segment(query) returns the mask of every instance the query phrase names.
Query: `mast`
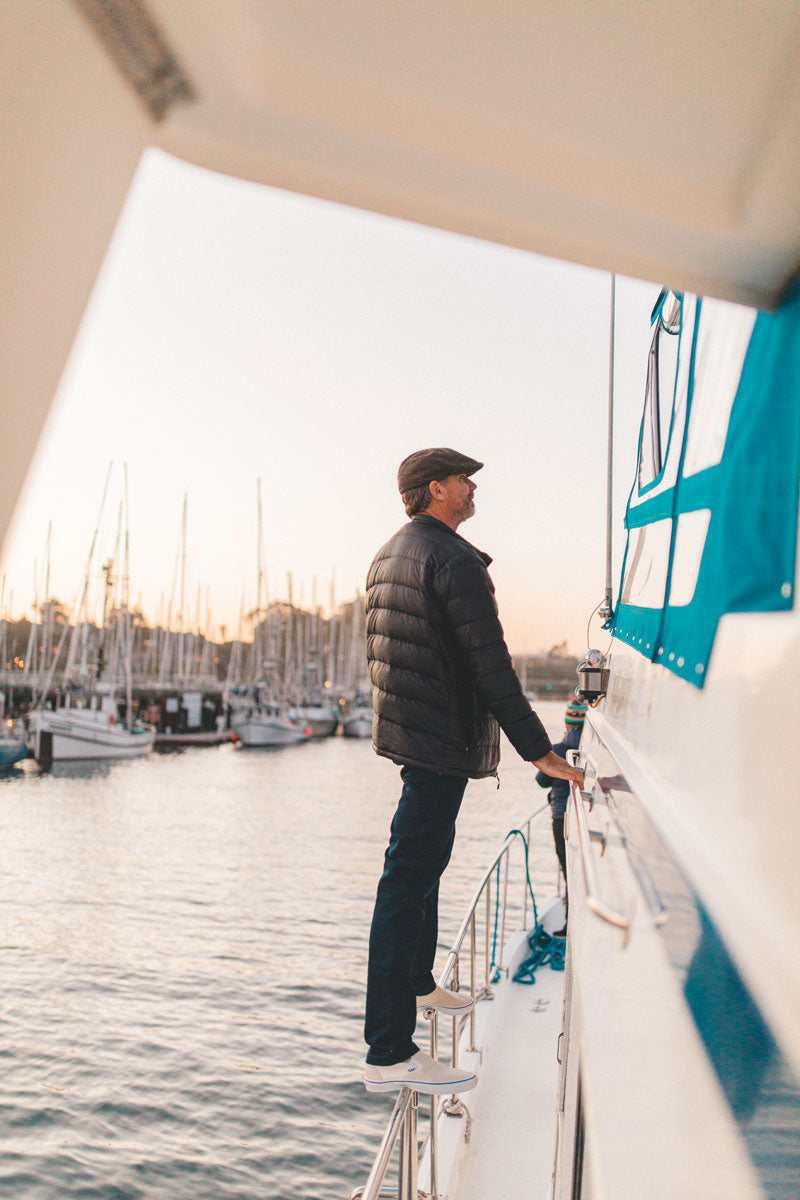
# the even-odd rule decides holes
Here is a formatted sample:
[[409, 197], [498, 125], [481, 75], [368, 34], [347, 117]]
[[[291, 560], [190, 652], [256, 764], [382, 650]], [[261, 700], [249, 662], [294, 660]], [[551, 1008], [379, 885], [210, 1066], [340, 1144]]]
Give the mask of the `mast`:
[[159, 669], [159, 683], [166, 683], [172, 668], [172, 653], [173, 635], [172, 626], [180, 559], [180, 546], [176, 555], [171, 592], [166, 614], [166, 624], [161, 646]]
[[51, 651], [53, 635], [53, 616], [50, 601], [51, 544], [52, 522], [49, 521], [46, 544], [44, 594], [42, 600], [43, 645], [41, 667], [42, 671], [47, 672], [52, 655]]
[[179, 633], [178, 673], [181, 678], [185, 675], [185, 600], [186, 566], [187, 511], [187, 496], [185, 492], [183, 500], [183, 506], [181, 532], [181, 575], [180, 598]]
[[335, 573], [332, 569], [329, 598], [328, 646], [327, 678], [332, 688], [337, 684], [336, 665], [336, 655], [337, 625], [335, 611]]
[[121, 578], [118, 567], [122, 560], [123, 508], [123, 500], [119, 502], [117, 526], [113, 555], [109, 561], [108, 592], [107, 604], [104, 609], [104, 624], [107, 628], [107, 638], [110, 648], [108, 671], [112, 691], [116, 692], [119, 681], [119, 670], [124, 632], [120, 600], [120, 586]]
[[613, 484], [613, 446], [614, 400], [615, 334], [615, 298], [616, 276], [612, 272], [611, 277], [609, 329], [608, 407], [606, 471], [606, 542], [605, 587], [604, 599], [598, 614], [603, 621], [613, 617], [612, 556], [612, 542], [613, 520], [612, 512]]
[[[257, 588], [255, 618], [253, 630], [252, 659], [253, 663], [252, 681], [257, 686], [262, 672], [262, 661], [265, 656], [265, 634], [264, 623], [266, 616], [264, 609], [265, 600], [264, 595], [263, 528], [263, 517], [261, 483], [261, 479], [257, 478]], [[259, 693], [256, 686], [254, 697], [258, 697]]]
[[125, 516], [123, 587], [124, 659], [126, 690], [126, 729], [131, 730], [133, 723], [132, 670], [132, 648], [130, 602], [129, 522], [128, 479], [127, 464], [124, 464], [124, 496]]
[[[30, 677], [34, 670], [34, 662], [38, 662], [38, 658], [36, 634], [36, 616], [39, 612], [38, 566], [34, 558], [34, 619], [31, 623], [25, 659], [24, 674]], [[37, 685], [34, 681], [33, 688]]]
[[[100, 505], [84, 573], [82, 589], [75, 607], [73, 620], [74, 624], [65, 670], [65, 677], [71, 672], [75, 653], [75, 635], [78, 623], [83, 615], [85, 624], [89, 617], [85, 612], [91, 573], [91, 566], [99, 533], [99, 529], [105, 505], [113, 465], [113, 461], [109, 463]], [[86, 639], [88, 638], [88, 624], [84, 631], [82, 666], [85, 666]]]
[[263, 607], [266, 601], [264, 590], [264, 565], [263, 542], [263, 519], [261, 485], [260, 477], [257, 481], [257, 599], [256, 603], [257, 613], [257, 619], [260, 620], [263, 614]]
[[98, 683], [103, 675], [105, 663], [105, 648], [109, 601], [110, 596], [113, 586], [113, 571], [114, 563], [113, 559], [107, 559], [101, 569], [104, 577], [103, 598], [103, 612], [98, 646], [96, 679]]
[[289, 696], [290, 686], [293, 686], [293, 676], [291, 650], [294, 636], [293, 583], [291, 572], [287, 572], [287, 583], [288, 601], [287, 620], [284, 627], [284, 652], [282, 700], [287, 700]]

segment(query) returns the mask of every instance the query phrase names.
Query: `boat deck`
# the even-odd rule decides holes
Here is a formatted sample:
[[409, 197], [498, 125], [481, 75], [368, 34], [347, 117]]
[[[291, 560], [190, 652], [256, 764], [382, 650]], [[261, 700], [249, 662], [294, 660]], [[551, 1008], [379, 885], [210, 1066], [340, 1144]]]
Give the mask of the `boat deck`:
[[[473, 1066], [480, 1078], [477, 1087], [463, 1097], [470, 1115], [468, 1143], [464, 1140], [465, 1120], [442, 1115], [439, 1120], [438, 1192], [452, 1200], [485, 1200], [489, 1197], [500, 1197], [504, 1200], [542, 1200], [550, 1194], [555, 1140], [558, 1071], [557, 1046], [561, 1025], [564, 972], [554, 972], [548, 965], [538, 969], [534, 986], [512, 982], [512, 977], [520, 961], [529, 953], [526, 935], [521, 931], [508, 945], [505, 961], [511, 965], [508, 974], [494, 988], [494, 999], [479, 1001], [476, 1010], [476, 1053], [462, 1048], [459, 1062]], [[431, 1191], [427, 1155], [420, 1174], [420, 1188]]]

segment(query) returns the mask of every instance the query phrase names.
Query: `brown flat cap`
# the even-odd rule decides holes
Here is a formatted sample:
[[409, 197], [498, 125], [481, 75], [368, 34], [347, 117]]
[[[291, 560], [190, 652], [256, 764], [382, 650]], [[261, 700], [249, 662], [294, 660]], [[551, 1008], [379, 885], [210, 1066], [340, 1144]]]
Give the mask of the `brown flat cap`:
[[398, 485], [401, 494], [429, 483], [434, 480], [441, 480], [451, 475], [460, 474], [471, 476], [483, 467], [483, 463], [451, 449], [445, 448], [430, 448], [414, 452], [403, 460], [398, 470]]

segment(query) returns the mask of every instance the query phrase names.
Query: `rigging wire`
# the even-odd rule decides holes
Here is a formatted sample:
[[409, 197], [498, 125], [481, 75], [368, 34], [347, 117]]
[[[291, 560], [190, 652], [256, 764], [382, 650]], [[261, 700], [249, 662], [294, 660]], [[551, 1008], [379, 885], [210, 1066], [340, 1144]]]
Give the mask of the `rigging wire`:
[[612, 510], [613, 486], [613, 454], [614, 408], [615, 342], [615, 314], [616, 276], [612, 272], [611, 277], [609, 331], [608, 396], [607, 442], [606, 457], [606, 533], [605, 592], [601, 616], [608, 620], [613, 618], [612, 555], [613, 517]]

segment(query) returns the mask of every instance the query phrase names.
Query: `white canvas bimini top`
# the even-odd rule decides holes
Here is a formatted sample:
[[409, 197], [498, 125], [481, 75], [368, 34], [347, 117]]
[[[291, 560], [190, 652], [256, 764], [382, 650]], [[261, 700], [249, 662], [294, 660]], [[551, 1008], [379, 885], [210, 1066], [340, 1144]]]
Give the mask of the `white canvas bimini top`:
[[584, 0], [408, 0], [225, 0], [75, 0], [64, 4], [6, 0], [0, 8], [0, 99], [5, 187], [0, 204], [0, 250], [4, 267], [4, 308], [0, 325], [0, 382], [5, 410], [14, 416], [2, 429], [9, 466], [0, 480], [0, 531], [4, 529], [141, 152], [150, 144], [217, 171], [697, 292], [767, 306], [777, 303], [800, 259], [800, 10], [794, 0], [637, 1], [611, 8]]

